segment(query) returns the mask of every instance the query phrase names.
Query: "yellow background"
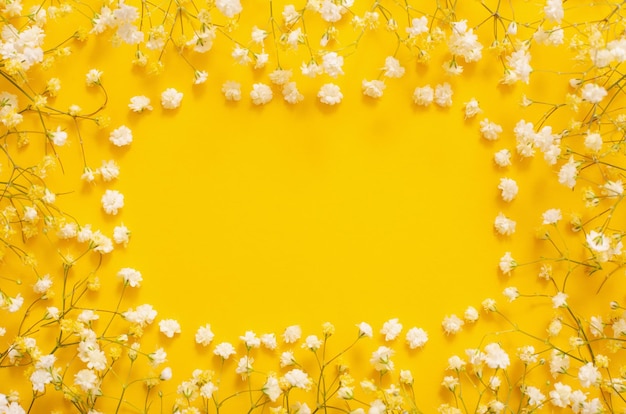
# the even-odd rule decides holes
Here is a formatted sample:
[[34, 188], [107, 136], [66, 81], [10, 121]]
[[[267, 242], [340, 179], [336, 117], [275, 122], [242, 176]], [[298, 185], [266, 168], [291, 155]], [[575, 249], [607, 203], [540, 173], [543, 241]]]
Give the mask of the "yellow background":
[[[487, 48], [482, 62], [466, 65], [464, 75], [454, 79], [442, 73], [445, 51], [426, 65], [416, 64], [402, 49], [398, 57], [408, 71], [402, 79], [389, 79], [383, 98], [376, 100], [362, 96], [360, 80], [375, 78], [394, 45], [393, 39], [382, 32], [366, 34], [357, 53], [346, 57], [345, 76], [338, 79], [309, 80], [297, 74], [300, 61], [292, 55], [294, 73], [306, 100], [294, 106], [283, 102], [276, 88], [273, 102], [259, 108], [247, 96], [253, 82], [264, 81], [274, 65], [258, 71], [238, 66], [228, 57], [232, 45], [221, 38], [207, 55], [192, 56], [194, 64], [210, 73], [206, 85], [191, 85], [193, 72], [172, 49], [164, 56], [165, 72], [157, 76], [132, 66], [133, 49], [127, 46], [111, 48], [107, 36], [72, 44], [73, 53], [41, 77], [60, 76], [63, 88], [55, 103], [61, 107], [76, 103], [86, 108], [100, 101], [99, 91], [85, 87], [84, 74], [93, 67], [103, 71], [102, 83], [110, 95], [106, 110], [112, 121], [104, 130], [83, 124], [88, 163], [93, 169], [114, 156], [122, 169], [118, 181], [104, 185], [81, 183], [78, 137], [70, 132], [71, 145], [59, 151], [65, 162], [65, 175], [57, 175], [58, 182], [59, 202], [84, 222], [109, 231], [122, 221], [133, 232], [129, 247], [106, 259], [100, 274], [105, 283], [101, 296], [115, 307], [119, 285], [114, 274], [125, 265], [140, 270], [145, 278], [141, 289], [125, 298], [122, 308], [151, 302], [162, 317], [178, 319], [184, 332], [171, 341], [159, 334], [156, 345], [167, 348], [169, 365], [175, 368], [173, 384], [187, 378], [195, 367], [210, 367], [215, 361], [209, 350], [193, 345], [196, 327], [210, 322], [217, 342], [235, 342], [247, 330], [281, 333], [286, 326], [298, 323], [306, 334], [321, 334], [321, 323], [331, 321], [338, 329], [337, 344], [348, 344], [356, 334], [355, 324], [365, 320], [375, 328], [375, 341], [358, 349], [351, 358], [353, 369], [369, 374], [368, 356], [382, 338], [377, 332], [388, 318], [398, 317], [406, 329], [393, 346], [398, 353], [396, 366], [413, 370], [420, 407], [432, 413], [444, 395], [440, 385], [449, 354], [479, 345], [484, 333], [502, 326], [488, 322], [487, 329], [468, 326], [453, 339], [441, 332], [441, 318], [454, 312], [461, 317], [468, 304], [479, 308], [482, 300], [489, 296], [503, 302], [502, 289], [510, 284], [534, 290], [535, 266], [522, 275], [502, 276], [496, 271], [499, 258], [509, 249], [520, 263], [537, 259], [541, 245], [534, 236], [544, 210], [578, 201], [579, 196], [554, 184], [557, 169], [539, 159], [521, 160], [514, 155], [514, 167], [502, 169], [493, 164], [493, 153], [505, 147], [514, 152], [513, 125], [522, 117], [535, 122], [543, 108], [524, 111], [519, 105], [522, 94], [561, 100], [566, 86], [553, 87], [554, 74], [533, 74], [533, 87], [497, 85], [502, 72]], [[418, 108], [410, 100], [414, 87], [449, 81], [454, 91], [452, 108]], [[99, 200], [106, 187], [125, 193], [126, 206], [114, 217], [104, 215]], [[341, 85], [344, 101], [332, 108], [319, 103], [314, 94], [326, 80]], [[404, 333], [411, 326], [423, 327], [431, 336], [424, 350], [410, 351], [404, 343]], [[107, 141], [109, 131], [123, 124], [133, 129], [134, 140], [130, 148], [113, 148]], [[518, 222], [518, 232], [509, 238], [495, 235], [492, 221], [501, 210]], [[497, 186], [501, 176], [517, 179], [521, 192], [512, 203], [501, 202]], [[160, 108], [159, 93], [171, 86], [184, 93], [182, 107], [173, 111]], [[479, 121], [486, 117], [505, 128], [500, 140], [490, 143], [479, 136]], [[219, 88], [225, 80], [240, 80], [244, 97], [238, 103], [225, 102]], [[544, 69], [562, 58], [549, 49], [533, 49], [533, 66]], [[135, 94], [151, 97], [154, 111], [140, 114], [131, 113], [126, 105]], [[478, 99], [484, 112], [471, 120], [464, 121], [463, 104], [473, 98]], [[484, 15], [481, 9], [469, 24], [477, 24]], [[484, 45], [490, 29], [480, 30]], [[49, 271], [58, 274], [60, 265], [53, 263]], [[266, 7], [259, 2], [243, 8]]]

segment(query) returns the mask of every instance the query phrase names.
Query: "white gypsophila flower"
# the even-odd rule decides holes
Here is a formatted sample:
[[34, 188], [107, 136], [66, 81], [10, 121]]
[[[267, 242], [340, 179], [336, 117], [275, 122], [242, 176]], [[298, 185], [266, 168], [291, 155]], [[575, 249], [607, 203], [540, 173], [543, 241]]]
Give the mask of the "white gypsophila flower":
[[53, 143], [54, 145], [59, 146], [63, 146], [67, 142], [68, 134], [59, 127], [54, 131], [50, 131], [48, 132], [50, 139]]
[[135, 96], [131, 97], [130, 102], [128, 105], [129, 109], [134, 112], [138, 112], [149, 111], [153, 109], [150, 104], [151, 102], [149, 98], [140, 94], [139, 96]]
[[129, 322], [137, 324], [141, 327], [151, 324], [157, 316], [157, 311], [149, 304], [139, 305], [136, 309], [129, 308], [131, 309], [121, 314]]
[[327, 52], [322, 58], [322, 63], [321, 67], [323, 71], [331, 77], [334, 78], [344, 74], [343, 69], [342, 69], [344, 61], [343, 57], [339, 55], [335, 52]]
[[288, 344], [293, 343], [297, 341], [301, 338], [302, 332], [301, 327], [298, 325], [292, 325], [287, 327], [283, 333], [282, 338], [283, 336], [283, 341]]
[[592, 83], [587, 83], [582, 87], [581, 92], [581, 96], [583, 100], [589, 102], [593, 104], [598, 104], [606, 97], [608, 93], [605, 88], [596, 84]]
[[171, 338], [176, 334], [181, 332], [181, 327], [178, 321], [171, 319], [164, 319], [159, 322], [159, 326], [160, 330], [166, 337]]
[[517, 196], [518, 192], [518, 186], [515, 180], [508, 178], [501, 178], [499, 183], [498, 188], [501, 192], [501, 197], [505, 202], [509, 202], [513, 200]]
[[542, 224], [546, 225], [555, 224], [562, 219], [562, 216], [561, 211], [562, 210], [553, 208], [554, 209], [549, 209], [545, 211], [542, 215], [542, 220], [543, 218]]
[[103, 159], [101, 167], [97, 171], [104, 181], [108, 182], [116, 179], [119, 175], [119, 167], [114, 160], [104, 161]]
[[304, 371], [300, 369], [296, 368], [291, 370], [287, 372], [284, 376], [285, 381], [291, 386], [297, 388], [308, 390], [311, 385], [312, 381]]
[[286, 351], [281, 353], [280, 358], [280, 367], [290, 366], [295, 364], [295, 357], [292, 351]]
[[511, 152], [507, 149], [503, 149], [498, 151], [494, 154], [494, 162], [500, 167], [506, 167], [511, 165], [512, 164], [511, 159]]
[[90, 69], [86, 75], [86, 82], [87, 86], [95, 86], [100, 84], [101, 80], [102, 72], [96, 69]]
[[242, 7], [240, 0], [216, 0], [215, 5], [218, 10], [227, 18], [233, 18], [235, 15], [240, 14], [243, 8]]
[[262, 334], [260, 338], [261, 342], [262, 345], [266, 348], [270, 350], [274, 350], [278, 347], [276, 335], [273, 333], [265, 333], [267, 334]]
[[304, 96], [298, 89], [295, 82], [288, 82], [283, 85], [282, 93], [285, 101], [291, 104], [295, 104], [302, 101], [304, 98]]
[[485, 118], [480, 123], [480, 130], [482, 137], [488, 140], [493, 141], [498, 139], [503, 130], [501, 126], [493, 122], [489, 121], [489, 119]]
[[399, 60], [392, 56], [388, 56], [385, 60], [385, 64], [382, 70], [384, 70], [383, 75], [389, 78], [401, 78], [405, 72], [405, 68], [401, 66]]
[[328, 105], [334, 105], [340, 103], [343, 98], [343, 94], [342, 94], [339, 86], [335, 84], [331, 83], [327, 83], [322, 86], [319, 91], [317, 95], [321, 102]]
[[74, 384], [81, 388], [85, 392], [91, 394], [96, 394], [96, 392], [99, 387], [99, 380], [97, 374], [93, 370], [89, 369], [83, 369], [75, 374], [74, 379]]
[[558, 292], [557, 294], [552, 297], [552, 300], [553, 308], [566, 307], [567, 307], [567, 300], [568, 296], [566, 293], [562, 292]]
[[263, 393], [267, 395], [271, 402], [275, 402], [282, 393], [278, 380], [274, 375], [268, 376], [266, 381], [262, 388]]
[[238, 363], [237, 364], [237, 368], [235, 369], [235, 373], [241, 375], [243, 379], [253, 371], [253, 366], [251, 365], [255, 362], [253, 358], [246, 355], [239, 359]]
[[373, 80], [369, 81], [364, 79], [362, 82], [362, 90], [364, 95], [373, 98], [378, 98], [382, 97], [384, 90], [386, 86], [384, 81], [378, 80]]
[[435, 104], [441, 107], [448, 107], [452, 105], [452, 100], [453, 92], [450, 84], [446, 82], [436, 86], [434, 92], [434, 100], [433, 100]]
[[602, 137], [599, 133], [595, 132], [594, 133], [590, 132], [588, 132], [585, 137], [584, 144], [587, 149], [593, 152], [598, 152], [602, 147], [603, 141]]
[[371, 338], [373, 335], [373, 330], [371, 326], [367, 323], [366, 322], [362, 322], [355, 326], [357, 326], [359, 330], [359, 336], [363, 336]]
[[461, 329], [464, 324], [464, 321], [456, 316], [455, 314], [445, 316], [442, 322], [442, 327], [444, 331], [447, 335], [454, 334], [458, 333]]
[[162, 92], [161, 97], [161, 104], [164, 109], [175, 109], [179, 107], [183, 98], [183, 93], [178, 91], [173, 88], [168, 88]]
[[578, 173], [578, 163], [574, 159], [571, 155], [567, 163], [563, 164], [559, 171], [558, 176], [558, 180], [560, 184], [562, 184], [571, 189], [575, 186]]
[[588, 363], [580, 367], [578, 373], [578, 378], [583, 388], [588, 388], [592, 386], [597, 384], [601, 379], [601, 375], [598, 369], [592, 362], [588, 362]]
[[429, 85], [421, 87], [416, 87], [412, 95], [414, 103], [420, 106], [429, 106], [433, 102], [434, 98], [434, 89]]
[[514, 233], [516, 228], [516, 222], [508, 217], [506, 217], [501, 211], [495, 219], [494, 223], [494, 227], [499, 234], [508, 236]]
[[104, 194], [101, 199], [101, 203], [104, 210], [107, 214], [114, 215], [118, 214], [118, 210], [124, 207], [124, 195], [116, 190], [106, 190]]
[[447, 370], [451, 370], [458, 371], [462, 369], [466, 364], [466, 361], [465, 361], [457, 355], [454, 355], [448, 358], [448, 365]]
[[261, 341], [253, 331], [246, 331], [243, 336], [240, 336], [239, 339], [243, 341], [246, 347], [246, 348], [250, 349], [255, 348], [259, 348], [261, 343]]
[[425, 15], [418, 18], [413, 18], [411, 22], [411, 26], [406, 28], [406, 32], [412, 37], [417, 36], [423, 33], [427, 33], [429, 31], [428, 20]]
[[133, 138], [132, 131], [126, 126], [122, 125], [111, 132], [109, 136], [109, 141], [115, 145], [119, 147], [128, 145], [132, 142]]
[[290, 80], [292, 76], [292, 71], [290, 70], [281, 69], [277, 69], [275, 70], [269, 74], [269, 78], [272, 83], [278, 85], [283, 85], [290, 81]]
[[490, 343], [484, 347], [485, 353], [484, 360], [488, 367], [494, 369], [506, 369], [510, 364], [510, 360], [508, 354], [501, 347], [498, 343]]
[[216, 346], [213, 352], [216, 355], [220, 357], [225, 360], [229, 358], [231, 356], [235, 354], [235, 349], [232, 344], [231, 344], [227, 342], [222, 342]]
[[510, 252], [505, 252], [505, 254], [500, 258], [499, 267], [502, 273], [506, 275], [510, 274], [513, 269], [517, 266], [517, 263]]
[[265, 66], [269, 60], [269, 54], [262, 52], [264, 53], [254, 53], [253, 55], [255, 59], [255, 62], [254, 69], [259, 69], [265, 67]]
[[610, 247], [610, 242], [609, 237], [600, 232], [594, 231], [596, 230], [591, 230], [586, 237], [586, 241], [589, 248], [594, 251], [600, 253], [608, 251]]
[[255, 25], [252, 29], [251, 36], [252, 41], [258, 45], [262, 45], [264, 41], [268, 34], [268, 32], [264, 30], [259, 28]]
[[468, 323], [472, 323], [476, 322], [479, 318], [479, 313], [477, 309], [472, 306], [468, 306], [464, 312], [464, 320], [468, 322]]
[[38, 294], [42, 295], [47, 293], [52, 286], [53, 282], [49, 274], [44, 274], [46, 275], [41, 276], [34, 285], [33, 287], [33, 291]]
[[302, 347], [302, 348], [311, 350], [312, 351], [317, 351], [322, 345], [322, 341], [315, 335], [310, 335], [305, 338], [304, 344], [303, 342]]
[[221, 90], [225, 97], [227, 101], [239, 101], [241, 98], [241, 85], [234, 81], [226, 81], [222, 86]]
[[505, 73], [501, 81], [502, 84], [510, 85], [520, 81], [528, 85], [530, 75], [532, 71], [532, 67], [530, 65], [531, 54], [523, 47], [516, 50], [506, 57], [505, 61], [506, 63], [506, 68]]
[[126, 247], [129, 242], [131, 233], [129, 229], [122, 223], [114, 228], [113, 235], [113, 240], [116, 244], [120, 244]]
[[385, 346], [380, 346], [377, 350], [373, 352], [371, 357], [370, 362], [375, 370], [381, 372], [393, 371], [395, 365], [391, 359], [395, 351], [390, 348]]
[[597, 315], [599, 316], [592, 316], [590, 319], [589, 325], [589, 329], [591, 333], [594, 337], [602, 337], [604, 334], [604, 323], [603, 319], [601, 315]]
[[167, 381], [171, 379], [173, 375], [171, 367], [165, 367], [161, 372], [159, 375], [159, 379], [162, 381]]
[[527, 386], [522, 390], [528, 398], [528, 403], [530, 406], [537, 407], [541, 405], [545, 402], [545, 394], [541, 393], [540, 389], [534, 386]]
[[124, 267], [118, 271], [117, 276], [123, 279], [124, 283], [132, 287], [139, 287], [142, 280], [142, 274], [134, 268]]
[[250, 97], [252, 100], [253, 104], [258, 105], [262, 105], [267, 103], [271, 101], [273, 97], [273, 93], [271, 89], [268, 85], [261, 83], [255, 83], [251, 92], [250, 93]]
[[324, 73], [324, 67], [319, 65], [315, 62], [310, 62], [307, 64], [303, 63], [301, 67], [301, 71], [302, 75], [312, 78], [313, 78]]
[[553, 22], [560, 23], [564, 16], [564, 12], [562, 2], [562, 0], [547, 0], [546, 4], [543, 10], [547, 19]]
[[503, 290], [503, 295], [511, 302], [515, 301], [519, 296], [520, 295], [518, 289], [515, 287], [508, 287]]
[[413, 327], [407, 331], [406, 336], [406, 341], [410, 348], [413, 349], [420, 348], [424, 346], [428, 340], [428, 333], [421, 328]]
[[204, 84], [207, 80], [209, 75], [207, 71], [203, 71], [195, 70], [194, 73], [194, 77], [193, 84], [195, 85], [199, 85]]
[[148, 358], [150, 362], [150, 365], [155, 368], [160, 365], [166, 362], [167, 362], [167, 354], [163, 348], [158, 348], [153, 352], [148, 355]]
[[537, 355], [534, 347], [530, 345], [526, 345], [518, 348], [517, 351], [517, 355], [522, 362], [527, 365], [537, 362]]
[[380, 332], [381, 334], [385, 335], [385, 340], [390, 341], [396, 339], [402, 330], [403, 327], [401, 323], [399, 323], [398, 318], [392, 318], [384, 323], [382, 328]]
[[482, 110], [479, 105], [479, 102], [474, 98], [472, 98], [472, 99], [464, 104], [464, 118], [465, 120], [470, 119], [482, 112]]
[[450, 51], [453, 56], [460, 56], [467, 62], [477, 62], [482, 56], [482, 46], [472, 28], [467, 28], [467, 20], [462, 20], [460, 21], [451, 23], [452, 27], [451, 34], [448, 40], [448, 46]]
[[206, 347], [211, 343], [214, 337], [214, 333], [212, 332], [210, 324], [205, 324], [204, 326], [200, 326], [197, 330], [195, 336], [195, 341], [196, 343]]

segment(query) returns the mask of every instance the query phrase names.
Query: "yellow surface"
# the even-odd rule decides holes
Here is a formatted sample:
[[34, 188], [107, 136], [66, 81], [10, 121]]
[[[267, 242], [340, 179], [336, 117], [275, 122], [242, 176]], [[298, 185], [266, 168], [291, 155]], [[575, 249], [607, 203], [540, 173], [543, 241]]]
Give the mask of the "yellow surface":
[[[337, 327], [336, 351], [356, 337], [356, 324], [364, 320], [374, 326], [375, 340], [360, 344], [348, 357], [355, 376], [373, 376], [368, 364], [370, 353], [383, 343], [379, 330], [389, 318], [399, 318], [405, 330], [394, 344], [397, 367], [414, 371], [418, 404], [425, 413], [434, 412], [447, 395], [440, 385], [450, 355], [480, 345], [484, 333], [506, 327], [487, 319], [451, 338], [441, 332], [442, 317], [454, 313], [461, 316], [468, 305], [477, 307], [489, 296], [504, 302], [501, 291], [512, 282], [521, 289], [535, 289], [535, 266], [506, 277], [497, 272], [498, 260], [505, 251], [513, 251], [520, 262], [533, 261], [546, 246], [534, 238], [544, 210], [560, 205], [578, 206], [579, 195], [545, 179], [559, 171], [538, 159], [514, 161], [514, 167], [503, 169], [493, 164], [493, 153], [502, 148], [514, 148], [513, 126], [522, 117], [535, 122], [544, 110], [519, 107], [522, 94], [560, 100], [566, 89], [552, 88], [550, 74], [534, 73], [532, 86], [498, 86], [501, 71], [485, 46], [483, 61], [467, 65], [463, 76], [451, 79], [439, 69], [448, 55], [435, 55], [428, 65], [415, 64], [402, 49], [398, 56], [408, 71], [402, 79], [389, 79], [383, 98], [376, 100], [361, 96], [361, 78], [375, 78], [395, 42], [383, 31], [365, 34], [356, 53], [346, 57], [345, 76], [333, 81], [342, 87], [344, 101], [332, 108], [319, 103], [314, 95], [323, 81], [303, 78], [298, 72], [299, 60], [293, 56], [295, 77], [306, 99], [294, 107], [282, 101], [279, 93], [264, 107], [253, 106], [247, 94], [253, 81], [265, 81], [275, 62], [258, 71], [236, 66], [229, 57], [230, 45], [221, 37], [207, 56], [193, 56], [194, 64], [210, 73], [206, 85], [191, 85], [193, 72], [172, 49], [165, 55], [165, 73], [155, 76], [132, 66], [133, 50], [129, 45], [111, 49], [108, 36], [72, 43], [72, 56], [59, 59], [53, 69], [41, 72], [41, 77], [59, 76], [64, 92], [53, 102], [60, 108], [76, 103], [86, 109], [101, 103], [101, 93], [84, 85], [84, 74], [93, 67], [103, 71], [102, 82], [109, 96], [105, 112], [112, 120], [103, 130], [85, 122], [81, 127], [89, 166], [96, 169], [102, 161], [116, 157], [122, 173], [115, 183], [82, 184], [79, 137], [70, 131], [70, 146], [59, 150], [66, 173], [54, 177], [60, 204], [80, 220], [109, 232], [122, 221], [133, 232], [129, 246], [106, 258], [99, 272], [103, 286], [98, 307], [115, 308], [120, 287], [115, 274], [120, 267], [129, 266], [141, 270], [145, 281], [139, 291], [128, 292], [120, 310], [143, 303], [153, 304], [161, 318], [175, 318], [182, 324], [182, 334], [171, 340], [158, 333], [158, 325], [147, 329], [156, 346], [164, 346], [175, 377], [165, 388], [168, 408], [176, 385], [190, 376], [193, 369], [219, 366], [211, 351], [193, 344], [196, 327], [210, 322], [217, 342], [226, 341], [237, 343], [246, 330], [280, 335], [285, 327], [298, 323], [306, 334], [321, 334], [321, 324], [329, 320]], [[417, 108], [410, 99], [414, 87], [450, 81], [454, 91], [452, 108]], [[105, 216], [100, 206], [100, 196], [106, 187], [125, 193], [126, 205], [117, 216]], [[134, 141], [129, 148], [113, 148], [107, 141], [109, 131], [124, 123], [133, 130]], [[412, 351], [403, 342], [404, 332], [414, 326], [424, 328], [431, 337], [424, 349]], [[501, 176], [516, 178], [521, 191], [513, 203], [502, 203], [497, 188]], [[517, 221], [518, 231], [511, 237], [497, 236], [492, 221], [501, 210]], [[159, 93], [171, 86], [184, 93], [182, 106], [172, 112], [159, 107]], [[479, 121], [486, 116], [504, 128], [500, 141], [489, 142], [479, 136]], [[229, 79], [241, 81], [243, 98], [239, 103], [226, 103], [219, 89]], [[134, 95], [150, 96], [154, 111], [140, 114], [131, 113], [126, 106]], [[533, 50], [533, 66], [546, 67], [561, 57], [542, 47]], [[464, 120], [463, 103], [476, 97], [484, 112], [473, 120]], [[484, 11], [472, 3], [465, 11], [474, 25], [484, 18]], [[39, 265], [59, 279], [61, 265], [52, 257]], [[521, 321], [532, 322], [535, 315], [521, 308]], [[69, 413], [71, 405], [57, 401], [54, 408]], [[481, 40], [487, 39], [490, 28], [480, 28]], [[237, 363], [230, 361], [224, 368], [233, 371]], [[244, 4], [249, 10], [264, 5]], [[234, 373], [227, 381], [238, 382]]]

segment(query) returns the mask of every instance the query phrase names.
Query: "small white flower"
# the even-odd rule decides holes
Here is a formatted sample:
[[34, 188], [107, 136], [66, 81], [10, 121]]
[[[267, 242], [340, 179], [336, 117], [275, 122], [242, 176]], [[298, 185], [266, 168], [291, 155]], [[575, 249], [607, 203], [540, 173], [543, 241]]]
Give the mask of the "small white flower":
[[474, 117], [480, 113], [482, 112], [482, 110], [479, 106], [479, 102], [474, 98], [473, 97], [470, 101], [464, 104], [464, 117], [466, 120]]
[[453, 314], [454, 315], [445, 316], [442, 322], [442, 327], [444, 331], [447, 335], [451, 334], [455, 334], [459, 332], [464, 324], [464, 321]]
[[501, 190], [501, 195], [502, 199], [506, 202], [510, 202], [515, 198], [518, 192], [518, 186], [515, 180], [508, 178], [500, 178], [500, 184], [498, 185], [498, 189]]
[[109, 140], [110, 142], [119, 147], [129, 145], [133, 141], [132, 131], [127, 127], [123, 125], [114, 130], [110, 133]]
[[477, 309], [472, 306], [468, 306], [464, 313], [464, 318], [466, 322], [472, 323], [476, 322], [479, 318], [479, 313]]
[[301, 327], [297, 325], [293, 325], [286, 328], [283, 334], [283, 339], [285, 343], [290, 344], [288, 343], [293, 343], [300, 339], [302, 332]]
[[424, 346], [428, 340], [428, 336], [427, 332], [420, 328], [413, 327], [407, 331], [406, 336], [406, 341], [410, 348], [413, 349], [420, 348]]
[[560, 220], [562, 219], [561, 209], [550, 209], [545, 211], [542, 215], [543, 220], [542, 224], [546, 225], [555, 224]]
[[370, 80], [372, 81], [362, 80], [362, 90], [364, 95], [373, 98], [378, 98], [382, 97], [384, 90], [386, 86], [384, 82], [380, 80]]
[[568, 295], [562, 292], [560, 292], [553, 296], [552, 299], [553, 308], [566, 307], [567, 307], [567, 301]]
[[251, 92], [250, 91], [250, 96], [254, 105], [262, 105], [267, 103], [271, 101], [273, 97], [272, 89], [267, 85], [262, 83], [255, 83]]
[[516, 223], [513, 219], [507, 218], [501, 211], [496, 218], [494, 222], [494, 226], [497, 232], [502, 235], [510, 235], [514, 233], [516, 228]]
[[232, 81], [226, 81], [222, 86], [221, 90], [225, 97], [227, 101], [239, 101], [241, 98], [241, 87], [239, 83]]
[[518, 298], [519, 296], [519, 292], [517, 288], [515, 287], [508, 287], [504, 289], [503, 294], [506, 298], [507, 297], [510, 302], [512, 302]]
[[400, 333], [402, 329], [402, 324], [398, 322], [398, 318], [394, 318], [385, 322], [380, 332], [381, 334], [385, 335], [385, 340], [388, 341], [394, 340]]
[[159, 376], [159, 379], [162, 381], [167, 381], [171, 379], [172, 377], [172, 369], [169, 367], [165, 367], [161, 372]]
[[124, 195], [116, 190], [106, 190], [104, 194], [101, 199], [101, 203], [103, 208], [107, 214], [116, 215], [118, 212], [118, 210], [124, 207]]
[[593, 104], [598, 104], [606, 97], [608, 93], [605, 88], [596, 84], [591, 83], [587, 83], [582, 87], [581, 92], [581, 96], [584, 101], [587, 101]]
[[507, 275], [508, 274], [517, 266], [517, 262], [513, 258], [510, 252], [506, 252], [501, 258], [499, 263], [499, 267], [503, 274]]
[[371, 338], [373, 336], [373, 332], [372, 328], [369, 324], [365, 322], [360, 322], [357, 326], [359, 330], [359, 336], [363, 336]]
[[160, 330], [166, 337], [171, 338], [176, 334], [181, 332], [181, 328], [180, 323], [173, 319], [164, 319], [159, 322], [159, 326]]
[[441, 107], [448, 107], [452, 105], [452, 100], [453, 92], [450, 84], [447, 82], [436, 86], [434, 92], [434, 103]]
[[429, 85], [422, 87], [416, 87], [413, 93], [413, 99], [414, 103], [420, 106], [428, 106], [433, 102], [434, 98], [434, 89]]
[[55, 131], [50, 131], [49, 134], [50, 138], [54, 145], [59, 146], [64, 146], [67, 141], [68, 136], [67, 132], [61, 130], [59, 126]]
[[327, 83], [322, 86], [319, 91], [317, 95], [321, 102], [328, 105], [334, 105], [340, 103], [343, 98], [343, 95], [338, 85], [331, 83]]
[[86, 82], [87, 86], [95, 86], [100, 84], [101, 80], [102, 72], [98, 70], [94, 69], [91, 69], [86, 75]]
[[129, 285], [131, 287], [139, 287], [142, 280], [142, 276], [140, 272], [133, 268], [125, 267], [118, 271], [117, 276], [123, 279], [125, 284]]
[[480, 123], [480, 130], [481, 134], [484, 138], [488, 140], [493, 141], [498, 139], [503, 130], [501, 126], [492, 122], [485, 118]]
[[167, 88], [161, 95], [161, 104], [163, 108], [168, 109], [175, 109], [179, 107], [181, 103], [183, 97], [183, 93], [179, 92], [173, 88]]
[[494, 154], [494, 162], [500, 167], [506, 167], [511, 165], [511, 152], [507, 149], [503, 149], [498, 151]]
[[199, 327], [195, 335], [195, 339], [196, 343], [206, 347], [211, 343], [214, 337], [210, 324], [208, 324]]
[[150, 99], [145, 96], [141, 95], [139, 96], [135, 96], [131, 98], [128, 107], [134, 112], [138, 112], [149, 111], [153, 109], [150, 103]]
[[405, 72], [405, 68], [401, 66], [399, 60], [389, 55], [385, 60], [385, 64], [383, 68], [384, 71], [383, 76], [390, 78], [401, 78]]

